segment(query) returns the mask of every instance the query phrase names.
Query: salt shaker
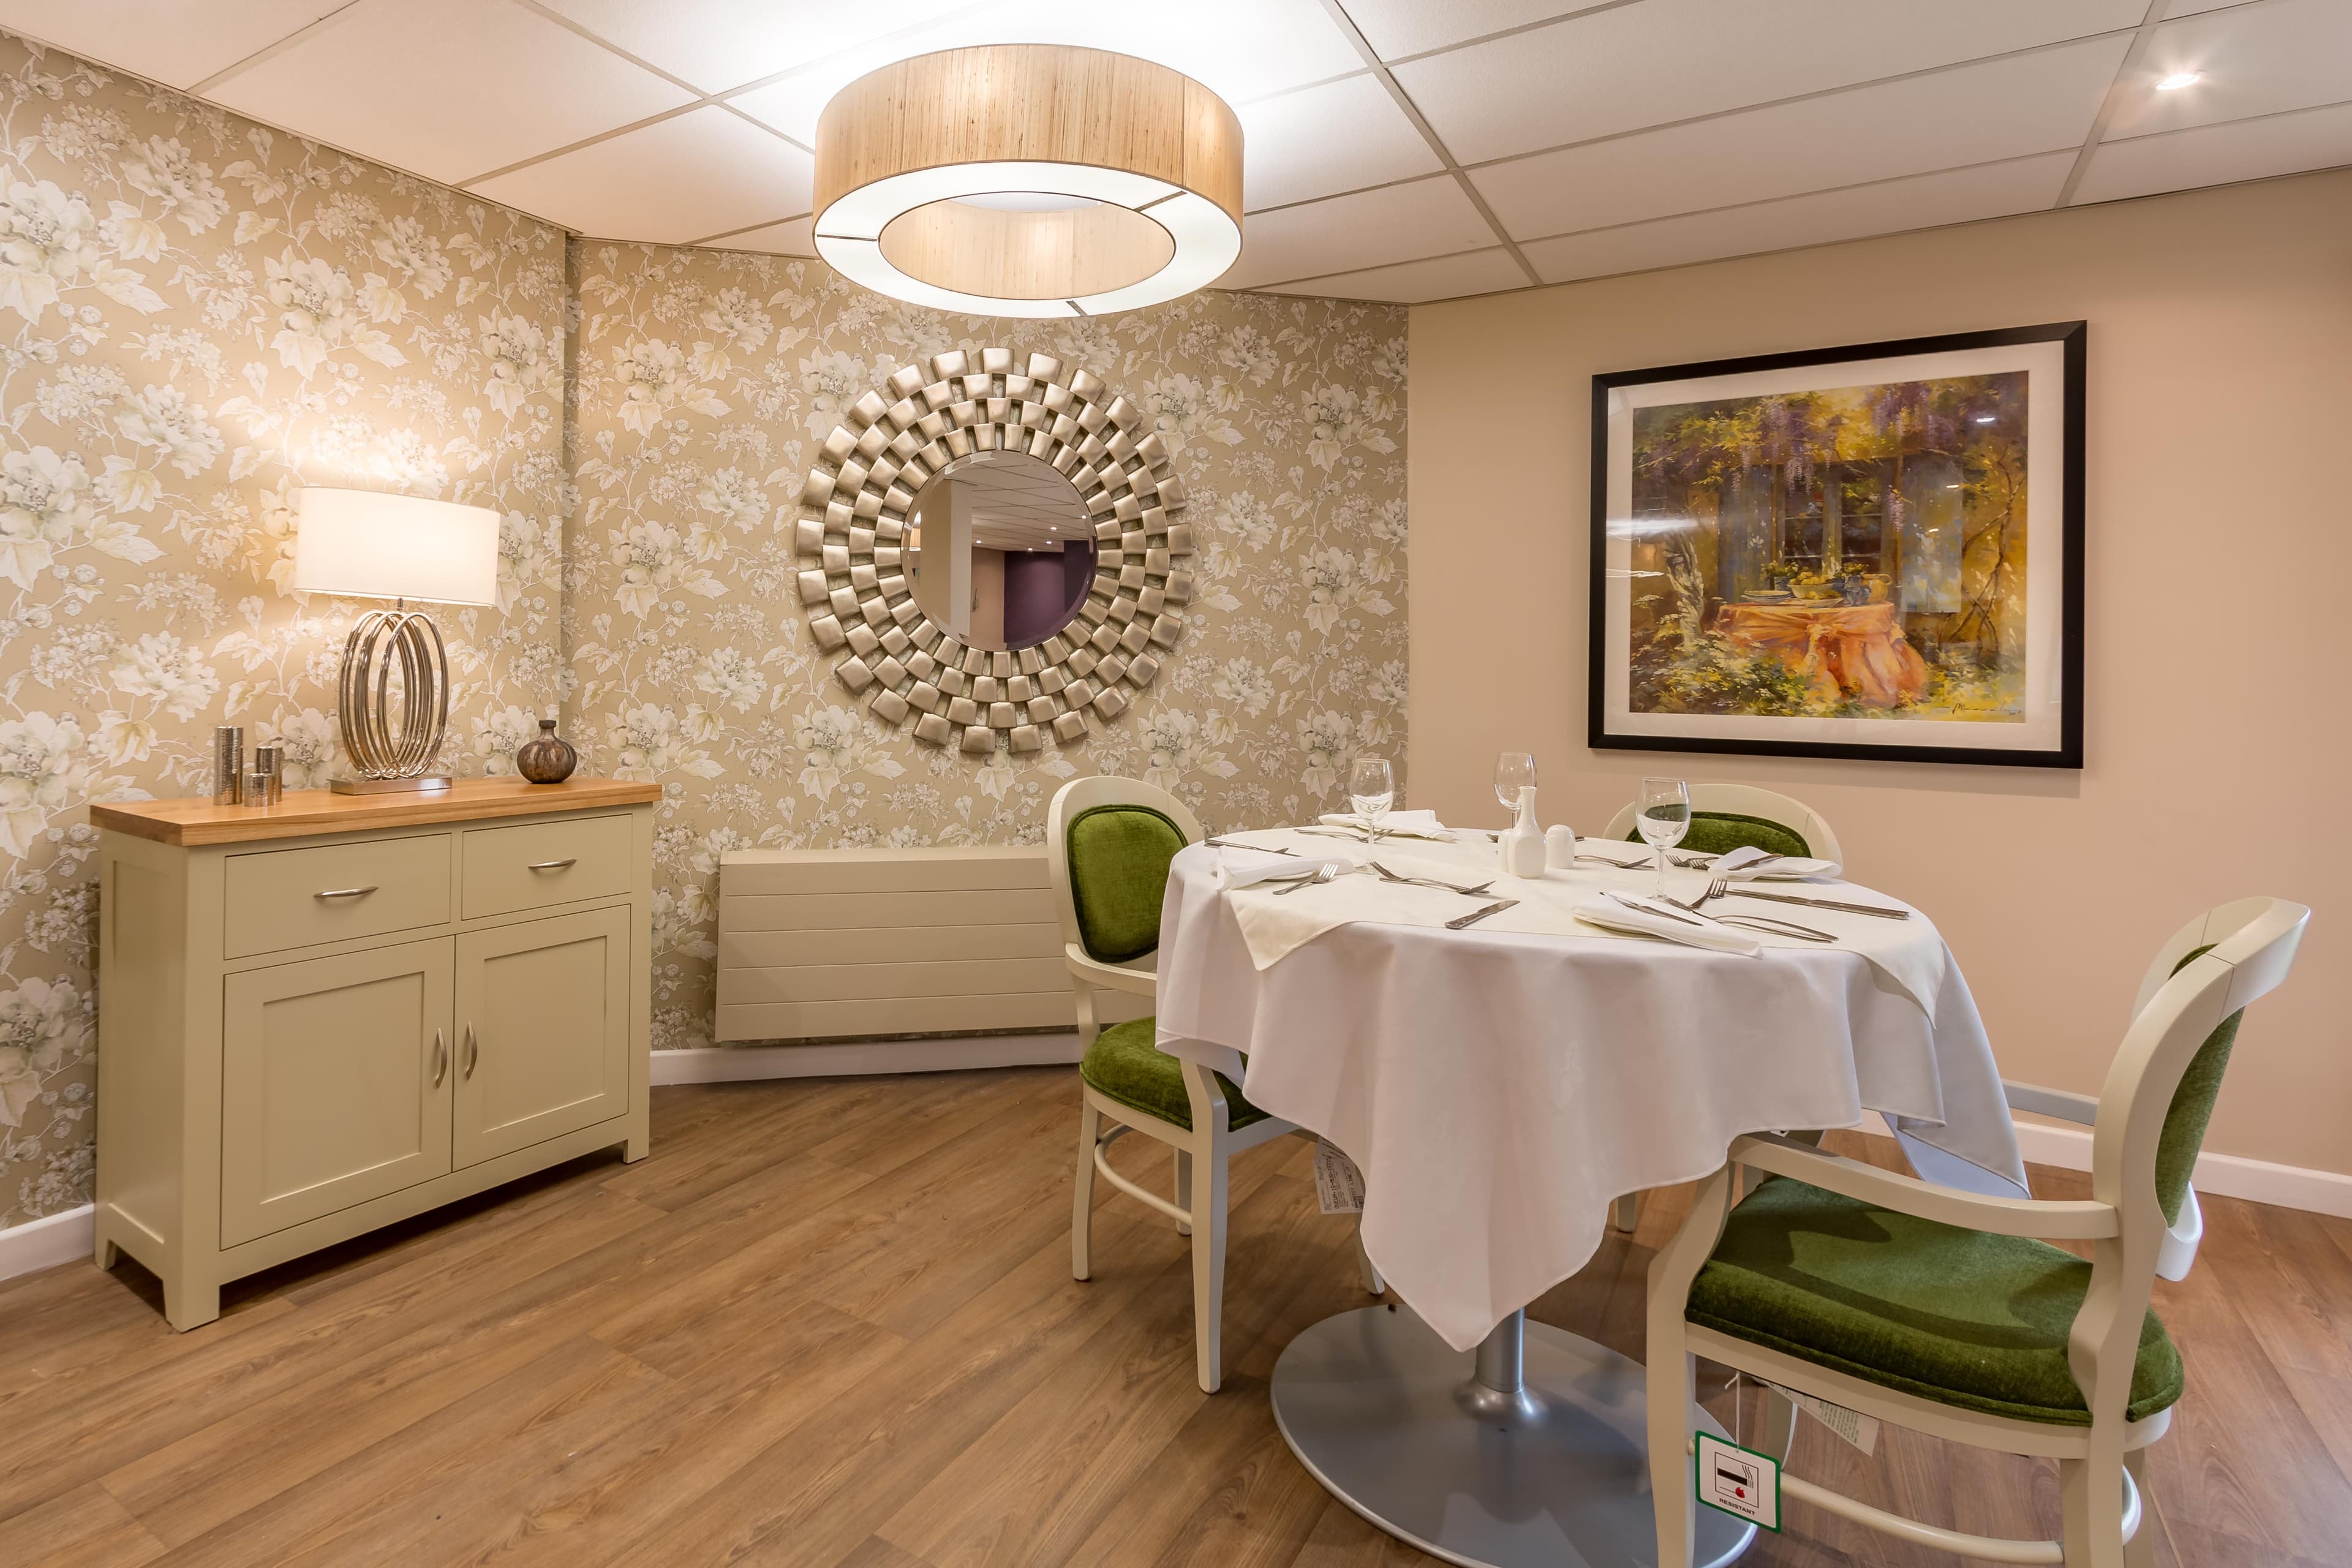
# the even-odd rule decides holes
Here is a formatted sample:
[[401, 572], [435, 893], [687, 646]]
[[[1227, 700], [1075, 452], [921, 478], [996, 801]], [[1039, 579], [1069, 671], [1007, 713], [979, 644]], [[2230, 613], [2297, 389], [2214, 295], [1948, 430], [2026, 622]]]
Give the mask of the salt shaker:
[[1556, 824], [1545, 831], [1545, 864], [1547, 869], [1566, 870], [1571, 868], [1577, 850], [1577, 837], [1571, 827], [1565, 824]]

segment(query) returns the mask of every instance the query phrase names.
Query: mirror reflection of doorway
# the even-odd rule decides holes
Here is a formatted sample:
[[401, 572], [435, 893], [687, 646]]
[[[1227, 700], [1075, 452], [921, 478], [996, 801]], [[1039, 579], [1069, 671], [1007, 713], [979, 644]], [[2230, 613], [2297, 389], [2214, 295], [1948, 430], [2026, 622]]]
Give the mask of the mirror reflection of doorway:
[[916, 602], [929, 616], [971, 647], [1006, 652], [1038, 645], [1072, 621], [1084, 603], [1095, 574], [1096, 546], [1084, 504], [1070, 481], [1046, 463], [1022, 453], [986, 450], [954, 462], [926, 484], [909, 514], [904, 558]]

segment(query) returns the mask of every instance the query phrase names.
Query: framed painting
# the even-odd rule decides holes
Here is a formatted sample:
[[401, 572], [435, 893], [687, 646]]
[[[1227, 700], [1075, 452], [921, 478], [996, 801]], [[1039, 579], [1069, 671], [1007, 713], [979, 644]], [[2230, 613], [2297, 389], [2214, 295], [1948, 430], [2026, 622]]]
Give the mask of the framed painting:
[[1593, 377], [1589, 742], [1593, 747], [2079, 768], [2083, 761], [2084, 322], [2076, 321], [1609, 374]]

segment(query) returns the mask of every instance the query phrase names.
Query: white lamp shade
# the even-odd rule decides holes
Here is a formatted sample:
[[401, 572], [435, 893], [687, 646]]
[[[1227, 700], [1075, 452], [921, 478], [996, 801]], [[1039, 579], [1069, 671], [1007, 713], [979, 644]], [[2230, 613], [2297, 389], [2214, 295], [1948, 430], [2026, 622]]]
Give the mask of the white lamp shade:
[[492, 510], [385, 493], [343, 489], [307, 488], [298, 492], [294, 591], [348, 596], [488, 605], [496, 603], [499, 514]]

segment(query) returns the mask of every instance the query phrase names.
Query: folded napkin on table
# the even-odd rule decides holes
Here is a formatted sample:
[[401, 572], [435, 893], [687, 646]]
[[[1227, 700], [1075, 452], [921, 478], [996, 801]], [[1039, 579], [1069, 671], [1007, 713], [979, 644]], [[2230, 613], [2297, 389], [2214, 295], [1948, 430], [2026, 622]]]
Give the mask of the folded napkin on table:
[[1710, 874], [1738, 880], [1772, 879], [1835, 880], [1842, 877], [1842, 865], [1834, 860], [1776, 855], [1752, 847], [1744, 847], [1721, 854], [1705, 868]]
[[[1341, 875], [1357, 869], [1358, 862], [1348, 855], [1335, 854], [1319, 856], [1281, 855], [1262, 851], [1238, 863], [1226, 854], [1219, 854], [1220, 885], [1228, 889], [1243, 889], [1271, 880], [1291, 880], [1318, 874], [1326, 866], [1333, 867]], [[1251, 846], [1232, 847], [1247, 852]]]
[[[1452, 835], [1439, 821], [1433, 810], [1408, 810], [1389, 812], [1381, 820], [1378, 830], [1384, 836], [1395, 836], [1450, 841]], [[1368, 826], [1360, 815], [1352, 813], [1326, 814], [1318, 819], [1322, 826], [1367, 829]]]
[[1748, 956], [1759, 955], [1764, 944], [1754, 937], [1702, 916], [1667, 910], [1646, 900], [1612, 892], [1575, 906], [1576, 919], [1604, 928], [1660, 937], [1704, 949]]

